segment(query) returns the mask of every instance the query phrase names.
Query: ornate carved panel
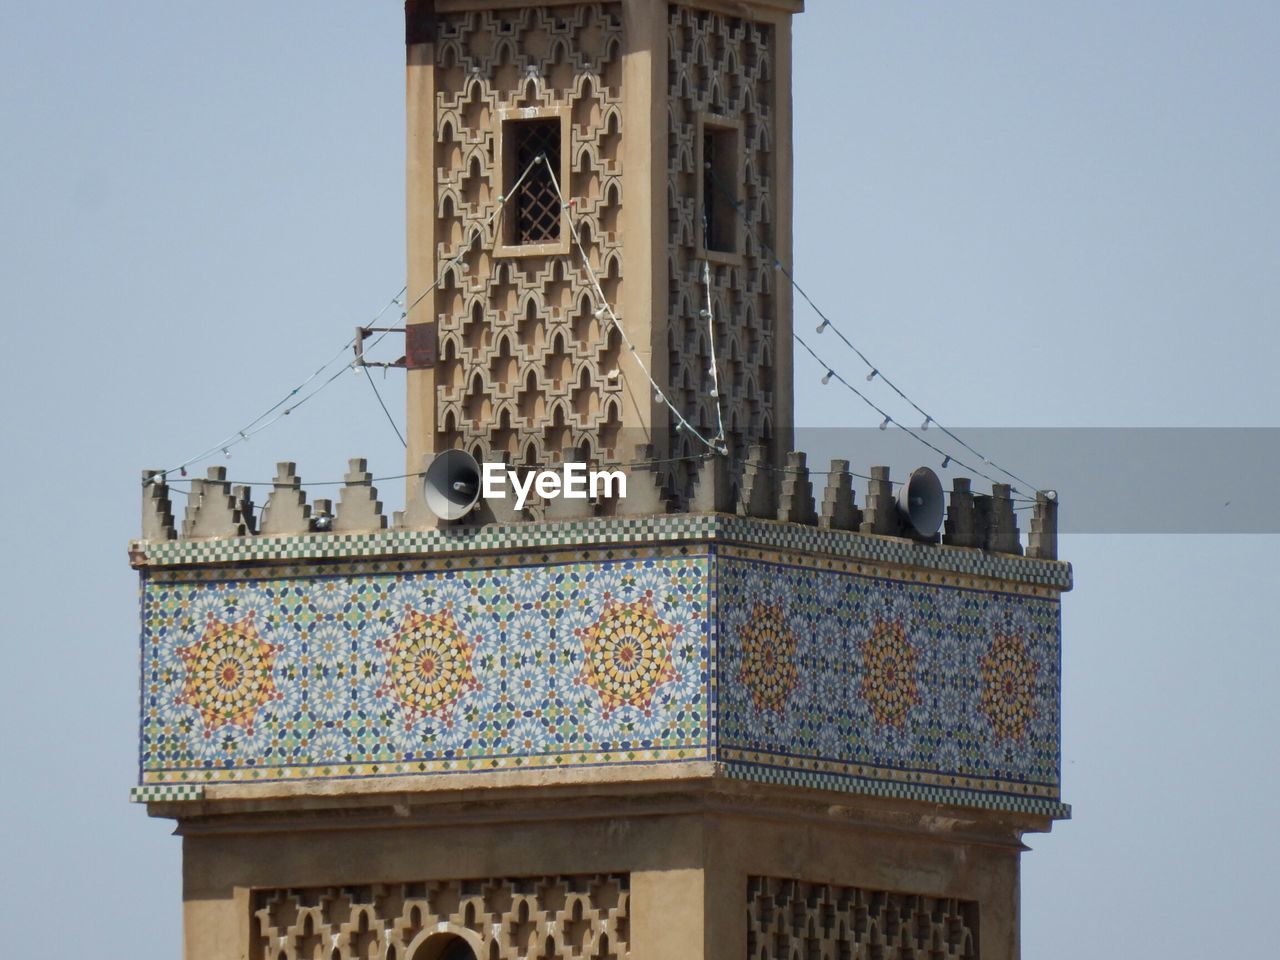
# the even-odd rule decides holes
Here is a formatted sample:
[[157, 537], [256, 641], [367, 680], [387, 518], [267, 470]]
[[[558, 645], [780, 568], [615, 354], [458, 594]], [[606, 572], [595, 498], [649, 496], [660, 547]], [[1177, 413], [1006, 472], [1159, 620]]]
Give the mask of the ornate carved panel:
[[412, 960], [419, 946], [432, 935], [456, 936], [466, 941], [481, 960], [625, 960], [629, 955], [629, 878], [625, 875], [453, 881], [296, 890], [256, 891], [253, 896], [253, 943], [250, 956], [256, 960]]
[[891, 957], [895, 960], [979, 960], [978, 904], [968, 901], [757, 877], [750, 879], [748, 894], [748, 960], [880, 960]]
[[437, 449], [461, 446], [482, 460], [503, 458], [528, 465], [553, 463], [571, 446], [589, 461], [614, 458], [622, 417], [622, 380], [616, 375], [622, 343], [617, 331], [601, 329], [586, 270], [564, 231], [545, 224], [544, 238], [555, 242], [512, 251], [514, 204], [503, 206], [501, 193], [520, 177], [513, 158], [502, 156], [502, 125], [527, 117], [561, 116], [569, 135], [559, 148], [565, 162], [555, 172], [568, 199], [591, 265], [600, 277], [606, 298], [617, 310], [622, 278], [620, 219], [622, 207], [621, 96], [623, 41], [621, 6], [617, 2], [440, 14], [436, 45], [436, 178], [437, 256], [442, 266], [466, 248], [462, 262], [445, 272], [435, 295], [440, 345], [437, 384]]
[[[708, 264], [715, 343], [725, 426], [738, 471], [751, 444], [767, 441], [772, 432], [776, 319], [774, 257], [768, 252], [775, 247], [774, 182], [774, 36], [770, 25], [674, 5], [669, 8], [669, 144], [668, 173], [670, 302], [667, 346], [673, 402], [686, 418], [708, 439], [718, 433], [717, 398], [712, 396], [711, 349], [704, 270]], [[704, 255], [704, 217], [709, 191], [718, 191], [739, 203], [737, 253]], [[736, 174], [712, 176], [704, 169], [703, 152], [707, 127], [734, 128], [738, 150]], [[700, 453], [696, 438], [673, 434], [675, 456]], [[676, 490], [687, 496], [692, 478], [686, 464], [675, 475]]]

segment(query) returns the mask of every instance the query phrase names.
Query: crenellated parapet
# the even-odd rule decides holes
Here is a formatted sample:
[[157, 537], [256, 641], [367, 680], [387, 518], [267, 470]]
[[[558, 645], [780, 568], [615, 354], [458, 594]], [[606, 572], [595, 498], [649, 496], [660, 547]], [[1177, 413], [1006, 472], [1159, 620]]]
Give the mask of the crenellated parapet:
[[[922, 538], [908, 523], [897, 501], [901, 483], [892, 479], [888, 466], [872, 466], [865, 480], [864, 506], [859, 508], [848, 460], [832, 460], [819, 499], [815, 501], [815, 483], [804, 453], [790, 452], [783, 467], [774, 467], [764, 446], [752, 447], [735, 488], [727, 458], [711, 456], [692, 461], [692, 495], [682, 500], [671, 488], [671, 473], [647, 445], [636, 448], [636, 460], [627, 466], [628, 496], [612, 500], [532, 499], [519, 511], [510, 499], [482, 501], [474, 514], [451, 525], [458, 528], [593, 518], [718, 513], [878, 537], [892, 537], [1011, 555], [1024, 554], [1013, 494], [1008, 484], [993, 484], [991, 494], [973, 493], [969, 478], [955, 478], [940, 535]], [[207, 478], [193, 480], [180, 530], [175, 527], [170, 487], [163, 473], [153, 470], [143, 471], [141, 539], [148, 542], [286, 536], [308, 533], [363, 533], [388, 529], [411, 530], [436, 525], [416, 495], [390, 525], [365, 459], [352, 459], [335, 505], [329, 498], [309, 503], [294, 462], [281, 462], [258, 520], [249, 487], [228, 482], [224, 466], [210, 467]], [[1031, 504], [1026, 556], [1043, 560], [1057, 560], [1058, 498], [1052, 491], [1040, 491]]]

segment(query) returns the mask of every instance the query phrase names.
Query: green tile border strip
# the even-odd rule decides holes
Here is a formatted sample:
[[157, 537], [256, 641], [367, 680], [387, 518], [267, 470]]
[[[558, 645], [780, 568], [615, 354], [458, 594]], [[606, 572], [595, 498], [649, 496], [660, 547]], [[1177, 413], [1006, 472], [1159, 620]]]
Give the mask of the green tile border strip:
[[592, 519], [417, 531], [382, 531], [363, 534], [316, 533], [287, 537], [256, 537], [135, 543], [145, 554], [144, 566], [179, 566], [388, 558], [689, 541], [719, 541], [769, 549], [789, 550], [1029, 584], [1062, 590], [1072, 589], [1072, 572], [1069, 564], [962, 548], [913, 543], [907, 540], [717, 514]]
[[905, 784], [796, 770], [789, 770], [752, 764], [726, 763], [723, 768], [730, 778], [744, 781], [858, 794], [895, 799], [903, 799], [954, 806], [969, 807], [1043, 816], [1056, 820], [1071, 819], [1071, 807], [1067, 804], [1033, 797]]
[[130, 802], [135, 803], [165, 802], [176, 801], [199, 801], [204, 799], [204, 786], [199, 784], [167, 783], [162, 784], [135, 786], [130, 789]]

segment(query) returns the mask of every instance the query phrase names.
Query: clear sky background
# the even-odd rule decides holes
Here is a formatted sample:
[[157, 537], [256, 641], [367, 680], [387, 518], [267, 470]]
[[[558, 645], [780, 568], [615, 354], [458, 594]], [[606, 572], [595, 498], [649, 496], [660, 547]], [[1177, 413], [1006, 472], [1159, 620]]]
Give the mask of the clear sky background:
[[[136, 581], [124, 549], [138, 529], [139, 470], [173, 465], [242, 425], [327, 359], [403, 285], [403, 53], [400, 3], [81, 1], [18, 5], [0, 4], [0, 316], [3, 320], [3, 571], [0, 771], [0, 910], [8, 953], [25, 956], [88, 948], [101, 957], [173, 958], [180, 952], [180, 842], [126, 798], [136, 773]], [[1074, 3], [813, 0], [796, 27], [796, 275], [861, 346], [941, 420], [960, 427], [1278, 426], [1280, 323], [1280, 5], [1271, 0], [1078, 0]], [[1024, 862], [1024, 954], [1027, 958], [1262, 956], [1273, 950], [1274, 876], [1280, 857], [1275, 536], [1064, 537], [1078, 587], [1064, 602], [1064, 792], [1076, 818], [1029, 840]], [[402, 450], [363, 378], [347, 374], [305, 408], [237, 450], [227, 465], [236, 479], [269, 480], [276, 459], [297, 459], [304, 481], [340, 479], [348, 456], [368, 456], [375, 475], [402, 472]], [[797, 363], [797, 415], [802, 426], [873, 426], [876, 418], [819, 386], [816, 364]], [[1149, 500], [1216, 469], [1189, 456], [1181, 469], [1113, 490], [1115, 498]], [[1274, 483], [1275, 476], [1222, 476], [1219, 489]], [[403, 408], [403, 383], [392, 374], [383, 389], [393, 412]], [[857, 376], [857, 360], [823, 341], [840, 368]], [[871, 446], [848, 452], [857, 470], [879, 460]]]

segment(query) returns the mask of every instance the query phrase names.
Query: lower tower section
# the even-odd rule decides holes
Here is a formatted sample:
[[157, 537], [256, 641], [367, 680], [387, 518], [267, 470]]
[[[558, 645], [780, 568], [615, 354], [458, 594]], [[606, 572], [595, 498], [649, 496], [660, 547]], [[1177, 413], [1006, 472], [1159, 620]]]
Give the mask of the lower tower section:
[[176, 823], [183, 838], [187, 960], [606, 958], [1016, 958], [1020, 837], [1069, 814], [1058, 793], [1060, 594], [1071, 585], [1066, 563], [723, 515], [681, 515], [437, 530], [137, 542], [132, 553], [143, 578], [141, 765], [135, 798]]

